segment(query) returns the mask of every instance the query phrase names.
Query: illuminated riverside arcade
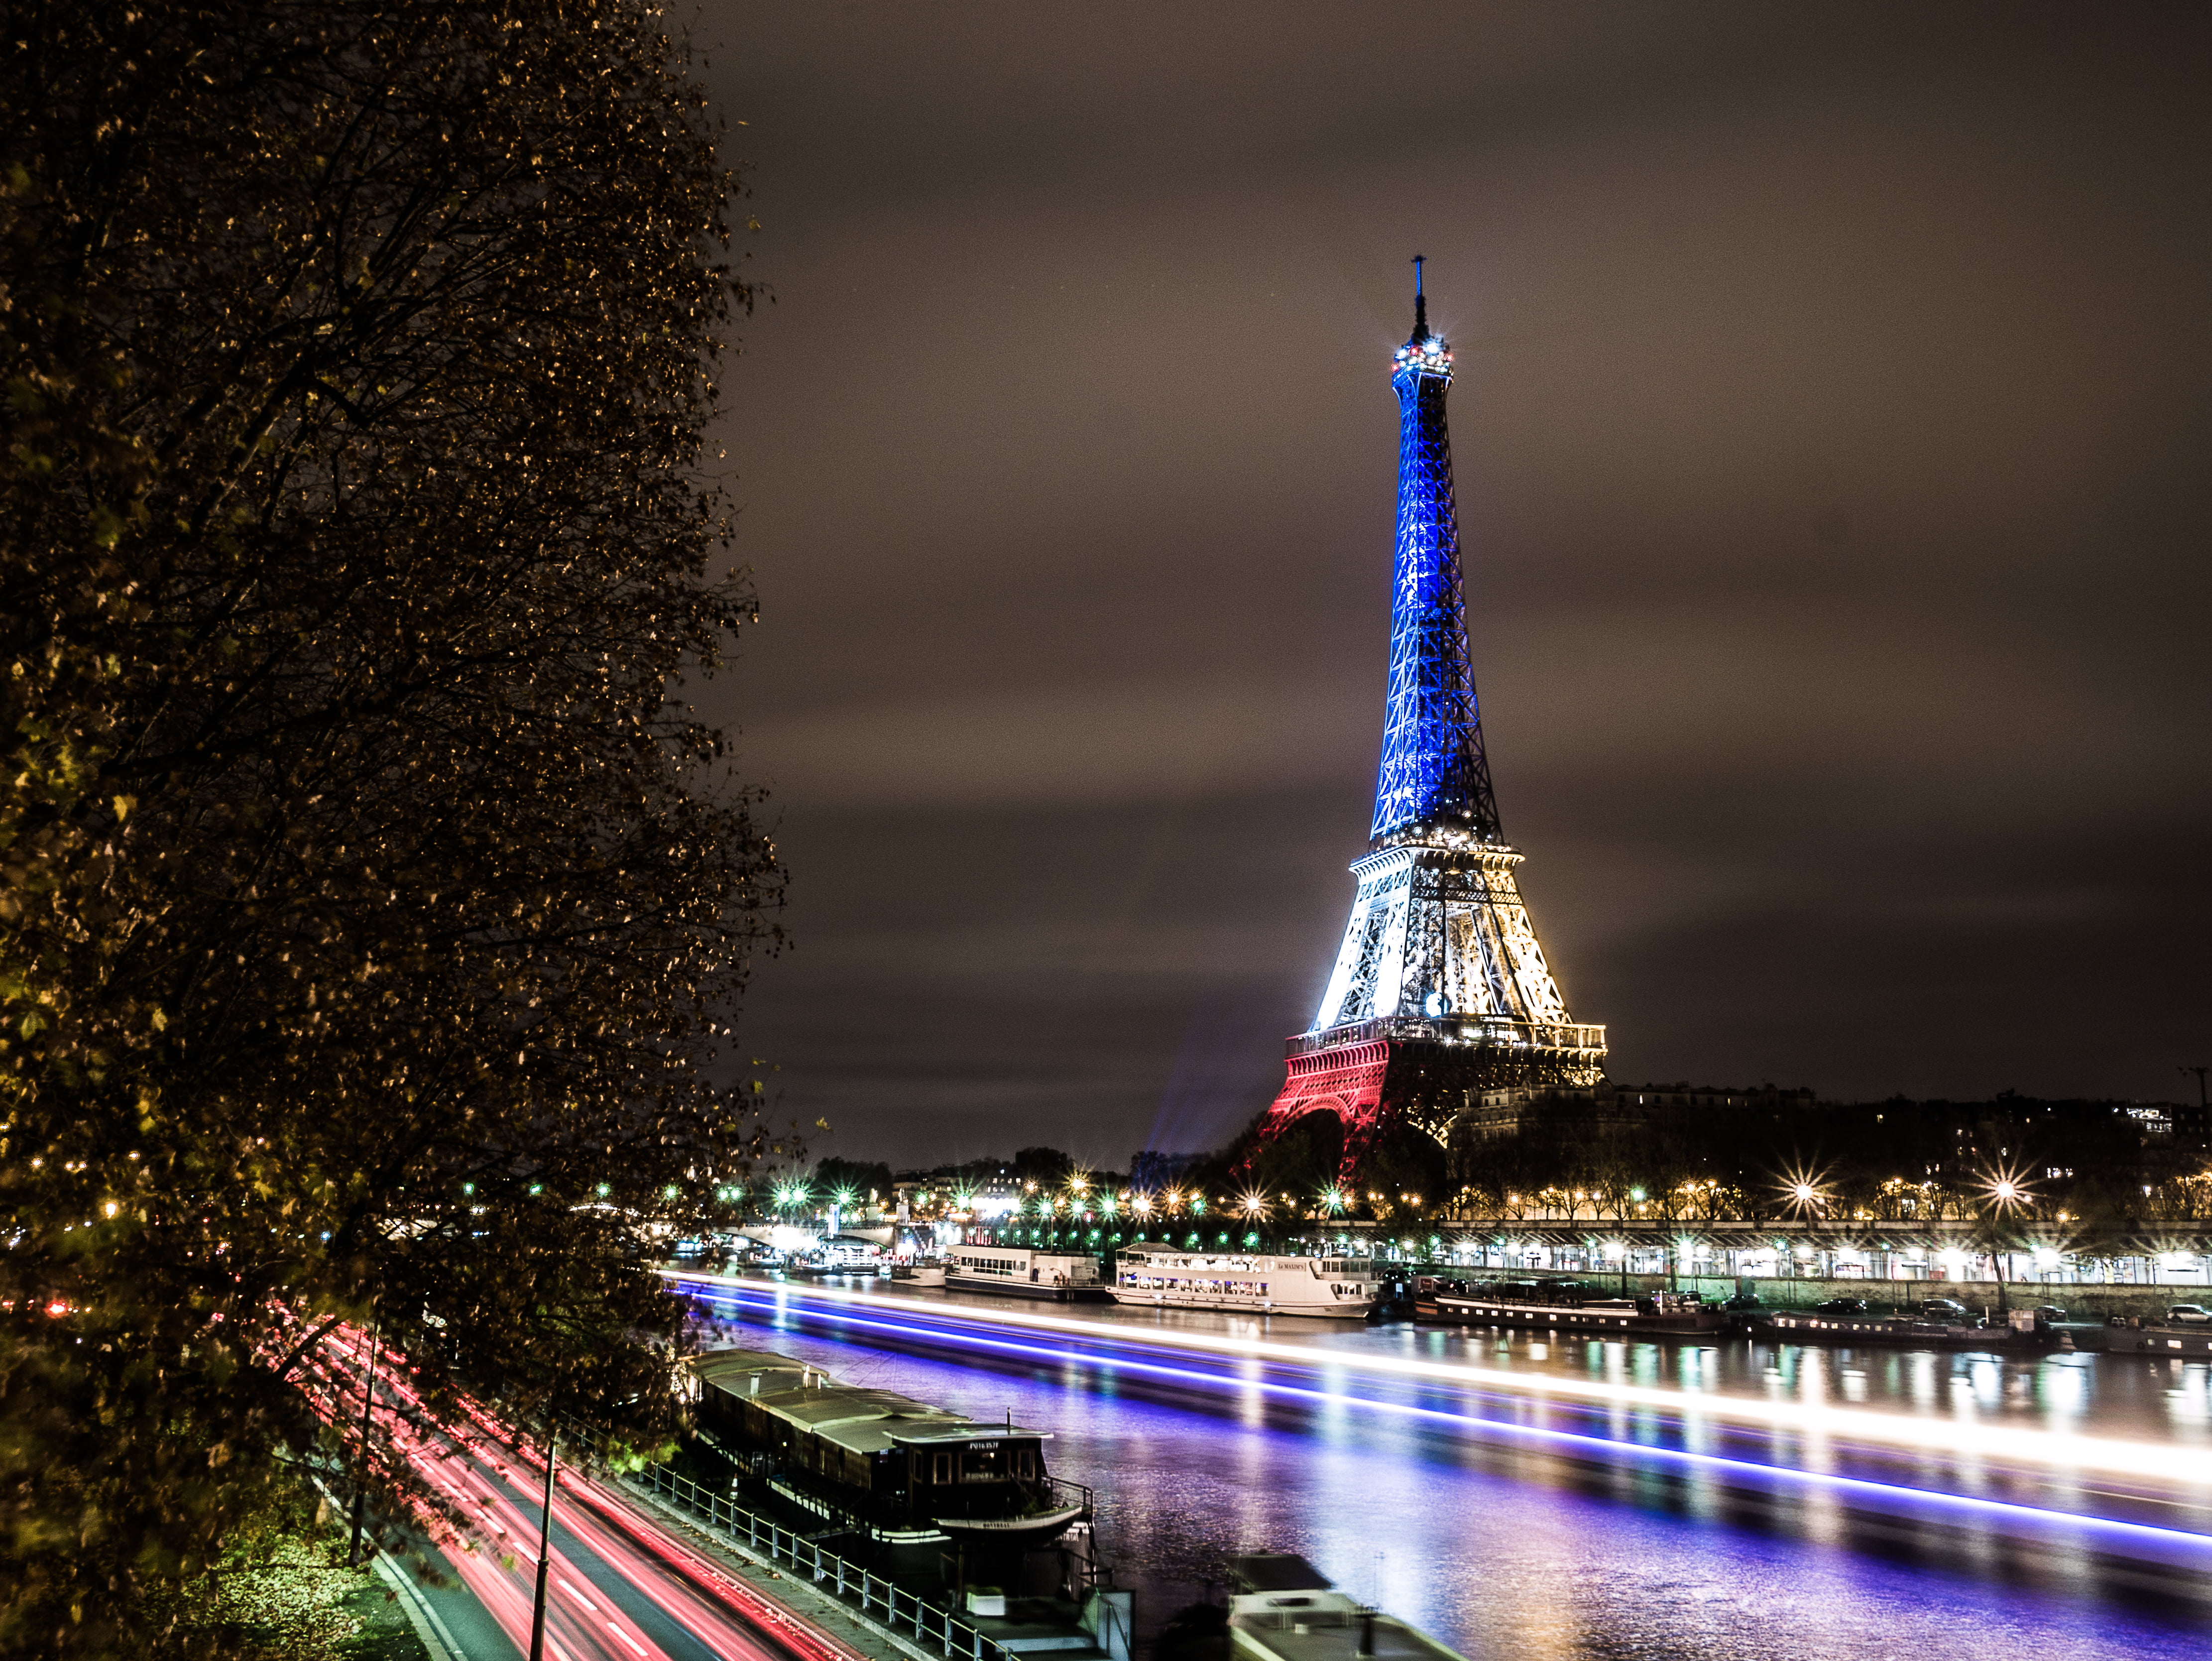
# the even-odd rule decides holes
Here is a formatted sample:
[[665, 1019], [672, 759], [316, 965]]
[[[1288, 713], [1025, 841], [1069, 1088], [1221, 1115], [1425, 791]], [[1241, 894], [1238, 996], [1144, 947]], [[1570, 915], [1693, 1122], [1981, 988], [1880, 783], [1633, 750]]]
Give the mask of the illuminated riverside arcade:
[[1349, 1181], [1381, 1129], [1399, 1116], [1445, 1141], [1455, 1120], [1483, 1102], [1534, 1090], [1591, 1087], [1601, 1079], [1605, 1029], [1572, 1022], [1517, 888], [1515, 873], [1523, 856], [1504, 839], [1485, 751], [1468, 642], [1446, 411], [1453, 358], [1444, 341], [1429, 330], [1417, 256], [1414, 331], [1393, 357], [1392, 384], [1401, 404], [1401, 448], [1393, 573], [1393, 624], [1383, 745], [1368, 852], [1350, 867], [1358, 884], [1334, 968], [1311, 1028], [1289, 1041], [1286, 1083], [1258, 1127], [1261, 1147], [1310, 1113], [1334, 1112], [1344, 1128], [1341, 1177]]

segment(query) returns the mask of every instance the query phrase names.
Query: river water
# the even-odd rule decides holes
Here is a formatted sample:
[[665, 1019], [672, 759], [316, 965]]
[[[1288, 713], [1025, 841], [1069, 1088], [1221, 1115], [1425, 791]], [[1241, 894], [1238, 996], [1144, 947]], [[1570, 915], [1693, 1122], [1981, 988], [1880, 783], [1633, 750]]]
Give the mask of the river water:
[[[709, 1289], [705, 1301], [732, 1340], [807, 1358], [843, 1379], [1049, 1431], [1053, 1470], [1098, 1490], [1102, 1543], [1137, 1597], [1140, 1646], [1175, 1609], [1218, 1587], [1225, 1554], [1256, 1548], [1302, 1552], [1343, 1588], [1427, 1629], [1474, 1661], [1695, 1656], [1717, 1661], [1820, 1657], [1853, 1661], [2125, 1656], [2144, 1661], [2212, 1656], [2212, 1498], [2201, 1486], [2060, 1468], [2025, 1470], [1941, 1446], [1876, 1450], [1807, 1428], [1746, 1427], [1698, 1412], [1552, 1397], [1536, 1385], [1634, 1384], [1713, 1400], [1869, 1408], [1945, 1427], [2019, 1427], [2148, 1442], [2178, 1452], [2212, 1445], [2212, 1366], [2142, 1358], [1989, 1354], [1585, 1339], [1563, 1344], [1514, 1334], [1382, 1327], [1133, 1311], [1097, 1311], [1099, 1341], [1069, 1343], [960, 1321], [962, 1298], [853, 1299], [797, 1285]], [[1115, 1335], [1165, 1327], [1202, 1337], [1247, 1332], [1300, 1346], [1297, 1360], [1181, 1357], [1115, 1344]], [[1479, 1367], [1511, 1387], [1450, 1387], [1362, 1372], [1394, 1358]], [[2124, 1524], [2053, 1523], [2051, 1511], [2124, 1519]]]

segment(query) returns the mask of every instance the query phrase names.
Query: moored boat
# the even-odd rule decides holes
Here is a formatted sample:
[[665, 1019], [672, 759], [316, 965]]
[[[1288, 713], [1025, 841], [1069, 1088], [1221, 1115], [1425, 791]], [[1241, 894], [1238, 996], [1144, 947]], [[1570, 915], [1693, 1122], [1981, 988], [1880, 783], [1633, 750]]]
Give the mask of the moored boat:
[[708, 1352], [697, 1360], [696, 1425], [742, 1468], [765, 1477], [784, 1499], [836, 1524], [862, 1529], [878, 1540], [912, 1542], [967, 1537], [1024, 1548], [1046, 1543], [1092, 1512], [1090, 1490], [1050, 1476], [1042, 1450], [1051, 1433], [1012, 1425], [983, 1422], [891, 1392], [843, 1384], [803, 1360], [764, 1352], [733, 1349]]
[[1717, 1335], [1729, 1324], [1725, 1311], [1705, 1304], [1698, 1294], [1660, 1291], [1633, 1298], [1611, 1298], [1582, 1282], [1571, 1281], [1513, 1281], [1473, 1282], [1424, 1275], [1413, 1281], [1413, 1308], [1417, 1321], [1535, 1329], [1549, 1332], [1692, 1339]]
[[1227, 1623], [1232, 1656], [1238, 1661], [1463, 1661], [1456, 1652], [1406, 1622], [1362, 1604], [1340, 1591], [1302, 1557], [1288, 1554], [1257, 1553], [1230, 1557], [1231, 1596]]
[[1045, 1252], [1027, 1249], [965, 1244], [951, 1248], [943, 1253], [944, 1285], [949, 1289], [1067, 1301], [1102, 1299], [1109, 1294], [1100, 1275], [1100, 1262], [1096, 1256]]
[[1364, 1318], [1376, 1309], [1382, 1284], [1370, 1265], [1358, 1260], [1230, 1253], [1190, 1253], [1141, 1245], [1126, 1249], [1120, 1254], [1113, 1295], [1119, 1304], [1240, 1311], [1247, 1313]]

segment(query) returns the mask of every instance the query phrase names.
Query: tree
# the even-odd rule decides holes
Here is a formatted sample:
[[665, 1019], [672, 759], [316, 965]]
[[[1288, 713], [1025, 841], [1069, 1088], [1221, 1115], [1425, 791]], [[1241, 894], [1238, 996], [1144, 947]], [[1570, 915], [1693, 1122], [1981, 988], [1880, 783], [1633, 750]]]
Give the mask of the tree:
[[819, 1160], [808, 1180], [808, 1186], [817, 1196], [833, 1200], [841, 1193], [848, 1194], [853, 1200], [865, 1203], [872, 1198], [888, 1203], [892, 1195], [894, 1178], [890, 1166], [886, 1163], [858, 1161], [831, 1156]]
[[[679, 673], [712, 672], [755, 606], [744, 581], [710, 574], [726, 514], [699, 465], [722, 329], [750, 295], [726, 263], [728, 175], [682, 55], [629, 0], [474, 3], [463, 0], [155, 0], [131, 9], [26, 3], [8, 11], [0, 107], [0, 348], [12, 419], [0, 479], [0, 1219], [14, 1244], [0, 1258], [0, 1646], [36, 1653], [158, 1653], [174, 1634], [148, 1622], [149, 1593], [202, 1572], [319, 1433], [302, 1379], [338, 1320], [375, 1321], [439, 1415], [472, 1390], [524, 1425], [589, 1413], [633, 1444], [665, 1433], [676, 1408], [670, 1360], [633, 1335], [671, 1325], [672, 1304], [648, 1269], [656, 1230], [690, 1226], [760, 1147], [752, 1080], [730, 1084], [732, 1019], [752, 950], [770, 940], [780, 873], [746, 797], [719, 776], [721, 737], [670, 697]], [[370, 1478], [404, 1488], [405, 1468], [380, 1446]]]
[[1063, 1184], [1076, 1168], [1073, 1157], [1057, 1149], [1043, 1147], [1018, 1149], [1012, 1160], [1012, 1174], [1017, 1181], [1035, 1183], [1039, 1189], [1049, 1189]]

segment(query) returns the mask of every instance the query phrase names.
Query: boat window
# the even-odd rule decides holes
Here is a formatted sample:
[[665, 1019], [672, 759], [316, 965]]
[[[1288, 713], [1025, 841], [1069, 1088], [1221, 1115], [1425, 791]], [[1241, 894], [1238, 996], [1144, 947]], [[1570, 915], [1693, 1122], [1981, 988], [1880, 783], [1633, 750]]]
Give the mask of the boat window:
[[967, 1482], [1001, 1482], [1006, 1479], [1005, 1451], [1001, 1446], [995, 1444], [987, 1448], [969, 1450], [964, 1455], [961, 1480]]
[[941, 1484], [951, 1482], [953, 1474], [953, 1457], [950, 1452], [939, 1451], [933, 1456], [933, 1480]]

